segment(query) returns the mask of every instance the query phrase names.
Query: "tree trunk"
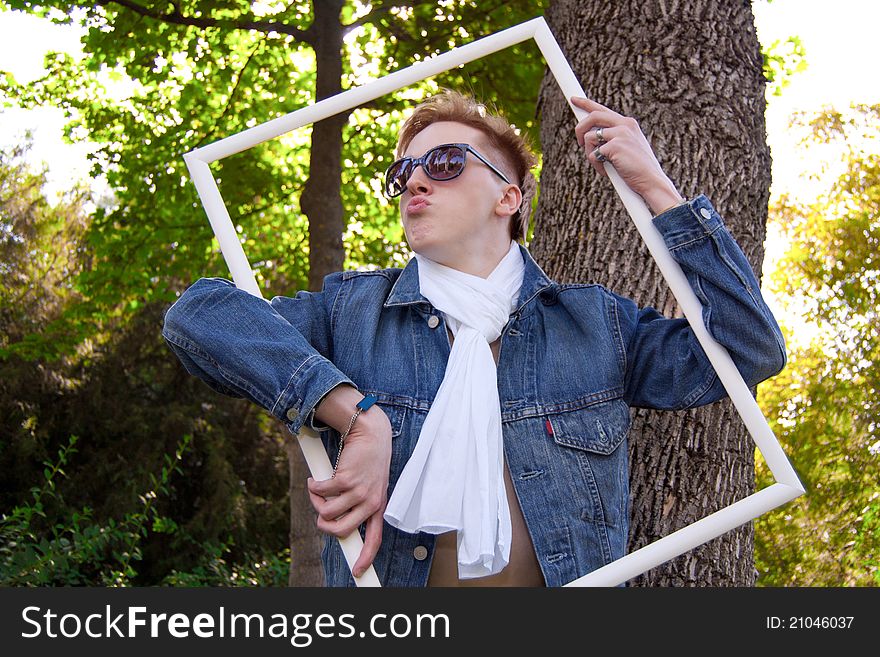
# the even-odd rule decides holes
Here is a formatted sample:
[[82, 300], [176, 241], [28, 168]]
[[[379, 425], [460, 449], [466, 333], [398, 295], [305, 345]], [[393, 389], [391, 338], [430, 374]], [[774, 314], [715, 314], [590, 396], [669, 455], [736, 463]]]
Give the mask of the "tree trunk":
[[[749, 3], [706, 0], [622, 0], [613, 3], [579, 0], [557, 0], [550, 5], [546, 18], [589, 96], [621, 113], [637, 118], [667, 173], [687, 198], [706, 192], [757, 271], [762, 263], [770, 180], [770, 159], [765, 137], [762, 59]], [[593, 281], [671, 316], [682, 316], [673, 297], [609, 181], [592, 172], [573, 135], [575, 119], [551, 76], [546, 76], [539, 101], [544, 159], [533, 252], [548, 274], [560, 282]], [[630, 553], [754, 492], [754, 444], [729, 400], [691, 412], [635, 411], [629, 444], [632, 511], [629, 545]], [[752, 522], [631, 580], [629, 585], [748, 586], [755, 584]]]
[[322, 537], [316, 526], [316, 515], [309, 499], [306, 482], [310, 475], [303, 455], [296, 438], [290, 435], [285, 443], [290, 475], [289, 489], [290, 507], [290, 524], [289, 539], [291, 559], [288, 582], [289, 586], [306, 587], [323, 587], [323, 573], [321, 561]]
[[[312, 132], [309, 176], [300, 199], [301, 210], [309, 219], [309, 290], [321, 290], [324, 275], [343, 269], [344, 260], [342, 237], [345, 228], [341, 192], [342, 130], [348, 114], [340, 114], [316, 123]], [[316, 526], [316, 517], [305, 486], [309, 471], [296, 439], [291, 438], [286, 445], [290, 467], [290, 494], [291, 524], [290, 535], [291, 561], [289, 582], [290, 586], [322, 586], [323, 580], [320, 559], [322, 537]], [[343, 32], [340, 15], [344, 0], [323, 0], [313, 3], [314, 21], [309, 30], [316, 57], [316, 101], [341, 92]]]
[[[341, 199], [341, 174], [342, 130], [348, 114], [342, 113], [314, 124], [311, 141], [309, 178], [305, 185], [300, 201], [302, 211], [309, 218], [309, 290], [320, 290], [325, 275], [342, 269], [344, 258], [342, 235], [344, 231], [344, 212]], [[344, 0], [324, 0], [314, 3], [314, 22], [308, 30], [316, 55], [316, 101], [341, 92], [343, 32], [340, 16]]]

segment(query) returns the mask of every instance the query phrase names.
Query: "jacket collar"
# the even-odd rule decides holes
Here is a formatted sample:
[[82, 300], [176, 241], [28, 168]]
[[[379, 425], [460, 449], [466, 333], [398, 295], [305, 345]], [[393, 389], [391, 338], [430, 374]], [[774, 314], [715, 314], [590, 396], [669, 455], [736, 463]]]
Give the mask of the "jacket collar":
[[[404, 268], [394, 284], [383, 306], [388, 307], [421, 303], [429, 304], [428, 300], [419, 292], [418, 261], [413, 256]], [[534, 260], [529, 252], [523, 245], [519, 244], [519, 248], [524, 261], [523, 281], [516, 307], [512, 314], [518, 313], [531, 299], [545, 289], [554, 285], [552, 281]]]

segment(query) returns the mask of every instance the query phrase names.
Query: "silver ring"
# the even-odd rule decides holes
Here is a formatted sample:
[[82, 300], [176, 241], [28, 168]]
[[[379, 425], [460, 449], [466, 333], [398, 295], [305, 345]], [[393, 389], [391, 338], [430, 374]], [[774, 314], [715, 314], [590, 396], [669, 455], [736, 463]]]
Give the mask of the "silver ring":
[[598, 162], [603, 162], [603, 163], [607, 161], [607, 157], [601, 152], [600, 147], [597, 147], [593, 152]]
[[606, 143], [605, 139], [603, 137], [603, 127], [598, 127], [595, 132], [597, 140], [599, 145]]

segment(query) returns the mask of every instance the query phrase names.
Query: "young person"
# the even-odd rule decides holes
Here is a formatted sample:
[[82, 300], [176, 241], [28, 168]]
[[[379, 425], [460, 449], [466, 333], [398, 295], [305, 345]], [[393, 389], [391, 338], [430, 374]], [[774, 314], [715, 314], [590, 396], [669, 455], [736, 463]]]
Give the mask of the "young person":
[[[338, 272], [325, 277], [323, 290], [263, 301], [220, 279], [200, 279], [167, 311], [163, 335], [187, 369], [220, 392], [255, 400], [296, 433], [304, 423], [320, 432], [336, 471], [331, 479], [307, 483], [319, 528], [327, 534], [322, 557], [328, 586], [354, 585], [336, 537], [361, 529], [365, 546], [353, 570], [358, 577], [372, 562], [384, 586], [467, 585], [560, 586], [624, 555], [628, 536], [629, 504], [627, 436], [630, 406], [683, 410], [723, 398], [724, 389], [685, 319], [667, 319], [597, 285], [561, 285], [549, 279], [521, 243], [528, 221], [534, 157], [512, 126], [469, 98], [448, 91], [419, 105], [400, 131], [397, 159], [386, 172], [386, 194], [399, 200], [402, 224], [414, 256], [404, 269]], [[661, 168], [636, 122], [586, 98], [572, 101], [590, 114], [575, 126], [575, 138], [599, 173], [606, 158], [654, 212], [656, 225], [707, 308], [708, 330], [729, 352], [748, 385], [756, 385], [785, 366], [785, 345], [749, 264], [705, 195], [685, 201]]]

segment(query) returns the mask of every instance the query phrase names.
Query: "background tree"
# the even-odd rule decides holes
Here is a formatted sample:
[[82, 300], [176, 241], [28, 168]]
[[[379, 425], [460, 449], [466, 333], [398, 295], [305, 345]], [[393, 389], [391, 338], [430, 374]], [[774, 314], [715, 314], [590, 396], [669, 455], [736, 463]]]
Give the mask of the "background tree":
[[[546, 17], [588, 95], [619, 112], [637, 118], [663, 166], [685, 197], [707, 192], [757, 272], [761, 269], [770, 183], [770, 159], [764, 131], [765, 86], [761, 54], [749, 3], [721, 3], [691, 0], [671, 6], [656, 0], [607, 3], [553, 0]], [[609, 182], [594, 175], [573, 137], [574, 119], [554, 80], [546, 77], [539, 104], [544, 161], [533, 252], [548, 274], [561, 282], [591, 280], [671, 316], [679, 313], [672, 296]], [[629, 551], [637, 549], [749, 494], [754, 490], [754, 445], [729, 401], [691, 412], [635, 412], [630, 440], [632, 517]], [[633, 580], [635, 585], [753, 585], [752, 526], [747, 524]]]
[[[86, 189], [72, 190], [53, 207], [42, 194], [46, 170], [30, 171], [25, 161], [31, 145], [27, 136], [22, 144], [0, 153], [0, 354], [8, 355], [10, 345], [16, 345], [20, 352], [29, 353], [34, 347], [28, 339], [41, 329], [45, 329], [61, 315], [65, 304], [79, 299], [72, 280], [89, 258], [81, 243], [82, 236], [88, 225], [87, 213], [84, 207], [87, 196]], [[53, 339], [64, 340], [65, 334], [53, 332]]]
[[[880, 128], [880, 105], [857, 105], [845, 111], [828, 109], [815, 116], [799, 116], [791, 128], [807, 132], [803, 142], [815, 159], [838, 173], [834, 183], [808, 203], [783, 196], [770, 210], [791, 246], [772, 276], [771, 287], [802, 322], [786, 328], [793, 346], [787, 370], [761, 387], [761, 403], [807, 489], [807, 495], [757, 520], [756, 556], [762, 584], [772, 586], [880, 585], [880, 441], [878, 437], [880, 374], [880, 344], [878, 308], [880, 297]], [[770, 473], [762, 466], [761, 478], [766, 484]]]

